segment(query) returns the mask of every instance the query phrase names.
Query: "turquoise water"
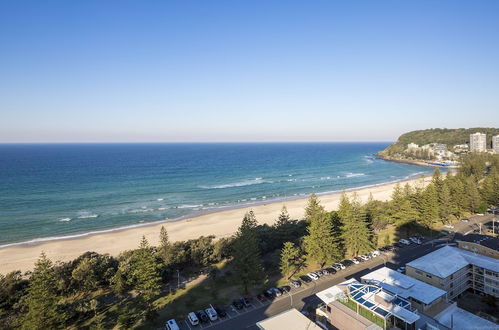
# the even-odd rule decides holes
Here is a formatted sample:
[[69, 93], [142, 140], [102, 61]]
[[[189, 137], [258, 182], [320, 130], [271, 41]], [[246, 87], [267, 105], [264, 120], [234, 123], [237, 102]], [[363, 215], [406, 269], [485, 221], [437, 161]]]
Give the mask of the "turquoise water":
[[431, 168], [382, 161], [372, 158], [373, 154], [385, 148], [390, 143], [296, 143], [214, 144], [0, 144], [0, 245], [30, 241], [48, 240], [57, 237], [78, 235], [129, 226], [134, 226], [165, 219], [173, 221], [183, 217], [235, 207], [306, 196], [311, 193], [324, 193], [406, 179], [431, 172]]

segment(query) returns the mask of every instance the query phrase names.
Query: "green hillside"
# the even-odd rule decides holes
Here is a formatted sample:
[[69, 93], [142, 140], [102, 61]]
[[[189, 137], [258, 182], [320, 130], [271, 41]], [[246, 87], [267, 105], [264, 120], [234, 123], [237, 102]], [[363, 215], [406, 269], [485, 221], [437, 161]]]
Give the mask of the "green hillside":
[[421, 146], [430, 143], [440, 143], [447, 144], [449, 148], [453, 147], [455, 145], [469, 143], [469, 138], [470, 134], [478, 132], [485, 133], [487, 134], [487, 144], [490, 148], [492, 136], [499, 135], [499, 128], [472, 128], [466, 129], [462, 128], [456, 129], [446, 129], [436, 128], [434, 129], [418, 130], [403, 134], [398, 138], [397, 142], [391, 145], [379, 153], [381, 155], [388, 156], [402, 153], [407, 148], [407, 144], [411, 143], [415, 143]]

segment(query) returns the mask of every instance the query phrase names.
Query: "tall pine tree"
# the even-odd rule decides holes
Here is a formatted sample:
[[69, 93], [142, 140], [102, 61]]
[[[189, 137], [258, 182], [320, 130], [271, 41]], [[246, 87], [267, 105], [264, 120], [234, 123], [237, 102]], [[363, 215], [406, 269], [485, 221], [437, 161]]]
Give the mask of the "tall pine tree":
[[366, 221], [366, 217], [362, 207], [356, 196], [355, 195], [351, 203], [344, 193], [341, 198], [338, 213], [340, 216], [343, 226], [343, 237], [345, 249], [348, 256], [356, 256], [360, 254], [366, 253], [372, 250], [374, 246], [372, 239], [372, 233], [370, 230]]
[[300, 252], [299, 248], [295, 246], [294, 242], [285, 242], [281, 250], [280, 257], [280, 269], [282, 274], [288, 278], [288, 275], [292, 274], [296, 271], [300, 264]]
[[161, 277], [159, 271], [159, 266], [155, 256], [144, 235], [141, 240], [139, 248], [133, 256], [133, 267], [132, 276], [135, 288], [140, 294], [149, 307], [152, 299], [160, 293], [161, 287]]
[[321, 213], [325, 212], [324, 208], [320, 203], [320, 202], [315, 194], [312, 194], [309, 199], [305, 211], [305, 221], [310, 222], [312, 218]]
[[235, 238], [232, 246], [233, 264], [236, 278], [243, 288], [244, 293], [248, 293], [250, 286], [260, 284], [263, 280], [264, 277], [262, 264], [259, 247], [259, 239], [257, 233], [257, 222], [252, 210], [245, 215], [239, 228], [235, 235]]
[[52, 262], [46, 256], [43, 252], [35, 265], [35, 268], [31, 277], [27, 295], [24, 302], [27, 308], [27, 312], [22, 319], [22, 329], [57, 329], [62, 328], [64, 320], [63, 314], [61, 314], [58, 308], [58, 304], [59, 298], [56, 291], [57, 281]]

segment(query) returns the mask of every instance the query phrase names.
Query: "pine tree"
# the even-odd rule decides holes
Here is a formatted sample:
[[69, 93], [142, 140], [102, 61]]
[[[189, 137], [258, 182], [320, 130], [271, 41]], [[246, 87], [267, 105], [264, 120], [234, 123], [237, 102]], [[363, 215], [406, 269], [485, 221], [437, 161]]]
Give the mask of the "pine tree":
[[441, 191], [443, 186], [443, 182], [441, 172], [439, 168], [436, 168], [433, 173], [432, 180], [432, 182], [434, 186], [437, 193], [438, 194], [440, 194]]
[[324, 212], [316, 213], [311, 219], [307, 229], [308, 235], [304, 237], [304, 244], [305, 250], [308, 256], [323, 266], [328, 262], [337, 261], [341, 258], [341, 250], [339, 245], [334, 236], [333, 228], [333, 224], [330, 217]]
[[289, 214], [287, 210], [286, 206], [283, 206], [280, 213], [275, 225], [276, 228], [282, 227], [288, 225], [291, 221]]
[[141, 240], [139, 248], [133, 256], [133, 267], [132, 276], [135, 288], [140, 294], [146, 303], [150, 306], [152, 299], [160, 293], [161, 285], [160, 283], [161, 279], [159, 272], [159, 266], [146, 238], [143, 236]]
[[296, 247], [294, 243], [290, 242], [285, 242], [281, 250], [280, 257], [280, 269], [282, 274], [287, 277], [290, 273], [291, 274], [295, 272], [299, 266], [300, 262], [300, 251], [298, 247]]
[[283, 206], [276, 222], [273, 226], [275, 230], [276, 234], [276, 239], [279, 243], [283, 243], [289, 241], [293, 239], [293, 233], [296, 221], [291, 220], [288, 212], [286, 207]]
[[235, 238], [232, 246], [233, 262], [234, 269], [237, 279], [242, 286], [246, 294], [250, 286], [260, 284], [263, 280], [263, 270], [259, 247], [259, 240], [256, 229], [257, 227], [257, 222], [253, 212], [249, 211], [244, 217], [240, 227], [235, 235]]
[[482, 203], [481, 197], [478, 189], [478, 185], [477, 184], [474, 176], [469, 176], [465, 181], [466, 200], [466, 204], [468, 208], [468, 211], [476, 213], [477, 212], [478, 212]]
[[27, 312], [22, 319], [22, 329], [58, 329], [63, 327], [64, 317], [58, 309], [58, 304], [59, 298], [55, 289], [57, 284], [56, 276], [54, 271], [52, 262], [48, 259], [43, 252], [37, 261], [30, 282], [27, 296], [24, 302], [27, 308]]
[[438, 196], [434, 185], [430, 183], [422, 193], [420, 214], [420, 223], [430, 229], [434, 222], [438, 220], [439, 213], [438, 200]]
[[464, 186], [462, 180], [457, 177], [450, 177], [450, 175], [447, 179], [447, 184], [449, 188], [450, 192], [453, 209], [453, 215], [460, 219], [463, 213], [467, 208], [466, 202], [466, 198]]
[[161, 256], [163, 260], [166, 265], [170, 264], [171, 260], [171, 243], [170, 243], [168, 234], [163, 225], [160, 230], [160, 248]]
[[442, 185], [441, 186], [439, 195], [438, 193], [439, 211], [439, 216], [443, 221], [447, 222], [450, 220], [450, 216], [455, 213], [455, 207], [454, 207], [447, 182], [448, 181], [444, 181]]
[[325, 211], [323, 206], [319, 204], [321, 203], [320, 202], [315, 194], [312, 194], [309, 199], [305, 211], [305, 221], [310, 222], [312, 218], [319, 214], [324, 212]]
[[348, 256], [356, 256], [360, 254], [369, 252], [373, 249], [372, 234], [369, 229], [363, 208], [355, 195], [351, 203], [345, 195], [342, 195], [338, 212], [341, 218], [343, 225], [343, 235], [344, 243]]

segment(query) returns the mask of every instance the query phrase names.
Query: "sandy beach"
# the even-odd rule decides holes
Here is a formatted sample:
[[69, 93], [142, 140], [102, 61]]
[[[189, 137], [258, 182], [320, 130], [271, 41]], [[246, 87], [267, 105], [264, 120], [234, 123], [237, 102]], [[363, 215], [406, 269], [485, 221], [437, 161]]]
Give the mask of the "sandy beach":
[[[303, 217], [307, 198], [276, 202], [248, 207], [226, 210], [202, 215], [174, 222], [168, 222], [104, 233], [91, 235], [70, 239], [49, 241], [31, 245], [19, 245], [7, 247], [0, 249], [0, 273], [4, 274], [16, 270], [27, 271], [32, 269], [35, 262], [43, 250], [52, 261], [69, 261], [88, 251], [94, 251], [100, 253], [107, 253], [115, 256], [123, 251], [137, 247], [143, 234], [152, 245], [157, 245], [161, 226], [165, 226], [172, 241], [193, 239], [201, 236], [214, 235], [218, 238], [229, 236], [235, 232], [240, 224], [243, 217], [246, 212], [253, 210], [259, 223], [273, 224], [277, 218], [284, 204], [287, 208], [290, 215], [293, 219], [299, 219]], [[366, 201], [371, 193], [375, 199], [384, 201], [390, 199], [395, 183], [388, 183], [382, 185], [348, 191], [349, 196], [356, 192], [361, 201]], [[318, 196], [321, 202], [329, 212], [337, 208], [341, 193], [335, 193]], [[424, 185], [431, 179], [427, 177], [403, 181], [402, 183], [408, 182], [412, 185]]]

